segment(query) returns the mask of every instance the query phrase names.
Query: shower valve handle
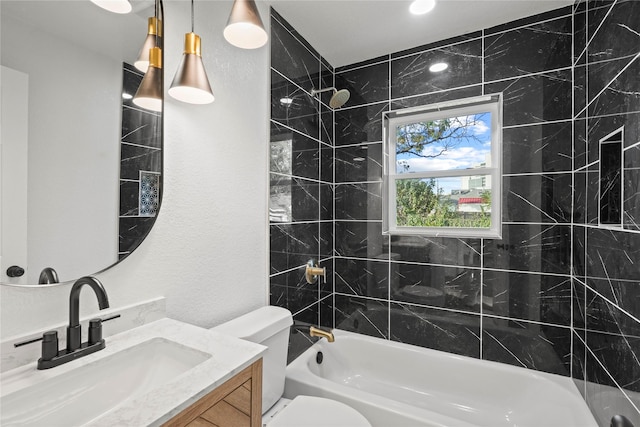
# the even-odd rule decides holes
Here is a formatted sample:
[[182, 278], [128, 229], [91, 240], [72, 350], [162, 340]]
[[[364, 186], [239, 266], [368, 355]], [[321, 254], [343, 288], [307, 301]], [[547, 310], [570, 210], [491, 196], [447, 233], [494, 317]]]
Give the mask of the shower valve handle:
[[318, 276], [322, 276], [324, 279], [324, 283], [326, 283], [326, 267], [320, 267], [316, 264], [315, 266], [313, 260], [310, 260], [306, 265], [305, 276], [307, 283], [312, 284], [316, 282], [318, 278]]

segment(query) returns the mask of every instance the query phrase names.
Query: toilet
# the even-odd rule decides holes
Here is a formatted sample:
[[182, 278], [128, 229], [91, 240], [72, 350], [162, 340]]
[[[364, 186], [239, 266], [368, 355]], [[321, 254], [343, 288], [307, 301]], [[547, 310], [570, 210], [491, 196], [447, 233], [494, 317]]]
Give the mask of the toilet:
[[264, 345], [268, 348], [263, 357], [263, 426], [270, 427], [332, 427], [372, 427], [362, 414], [345, 404], [329, 399], [311, 396], [297, 396], [292, 401], [282, 397], [284, 390], [289, 334], [292, 323], [292, 314], [282, 307], [266, 306], [251, 312], [213, 328], [214, 331]]

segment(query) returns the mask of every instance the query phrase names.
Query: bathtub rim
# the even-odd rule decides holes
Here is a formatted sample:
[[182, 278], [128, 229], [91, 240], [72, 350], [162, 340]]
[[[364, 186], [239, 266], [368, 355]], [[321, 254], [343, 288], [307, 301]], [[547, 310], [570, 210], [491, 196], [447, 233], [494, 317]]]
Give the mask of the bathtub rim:
[[[588, 426], [597, 427], [596, 420], [571, 377], [531, 369], [488, 360], [479, 359], [471, 357], [413, 345], [334, 328], [333, 333], [337, 343], [342, 338], [359, 341], [372, 342], [378, 345], [383, 342], [385, 346], [390, 346], [397, 349], [435, 356], [447, 360], [452, 360], [458, 363], [466, 363], [485, 368], [489, 367], [504, 373], [516, 372], [521, 375], [525, 375], [532, 380], [550, 382], [561, 389], [567, 396], [567, 403], [575, 404], [580, 410], [580, 417], [586, 421]], [[473, 426], [468, 421], [455, 418], [451, 416], [401, 402], [360, 389], [353, 389], [347, 386], [339, 387], [347, 390], [339, 390], [331, 389], [331, 384], [337, 384], [330, 379], [317, 375], [306, 367], [311, 362], [315, 363], [316, 353], [335, 343], [330, 343], [325, 339], [320, 339], [302, 353], [287, 366], [286, 375], [285, 396], [289, 398], [295, 397], [289, 393], [292, 382], [307, 383], [320, 390], [329, 389], [334, 393], [349, 401], [354, 400], [348, 390], [356, 391], [363, 394], [377, 405], [387, 403], [391, 403], [396, 410], [411, 408], [424, 415], [429, 415], [429, 420], [435, 426]]]

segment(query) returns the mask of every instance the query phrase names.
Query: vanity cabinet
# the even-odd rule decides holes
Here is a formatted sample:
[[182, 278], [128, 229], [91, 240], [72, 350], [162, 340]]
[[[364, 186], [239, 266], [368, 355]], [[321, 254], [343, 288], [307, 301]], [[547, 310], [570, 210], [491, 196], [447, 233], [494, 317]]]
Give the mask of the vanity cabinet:
[[260, 427], [262, 415], [262, 359], [260, 359], [221, 385], [164, 424], [163, 427]]

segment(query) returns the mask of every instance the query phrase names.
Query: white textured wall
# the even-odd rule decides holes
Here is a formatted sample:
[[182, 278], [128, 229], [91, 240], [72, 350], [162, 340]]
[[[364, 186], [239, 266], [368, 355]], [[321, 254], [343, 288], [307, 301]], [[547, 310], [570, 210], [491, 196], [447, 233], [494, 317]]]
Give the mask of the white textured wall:
[[[111, 269], [98, 275], [108, 292], [112, 307], [124, 306], [158, 296], [166, 296], [169, 317], [204, 326], [211, 326], [265, 304], [267, 300], [267, 164], [269, 97], [269, 61], [268, 46], [254, 51], [240, 50], [229, 45], [223, 38], [222, 33], [231, 5], [228, 1], [196, 2], [196, 32], [202, 37], [204, 62], [216, 97], [215, 103], [205, 106], [186, 105], [168, 98], [165, 103], [164, 170], [164, 192], [161, 210], [151, 234], [132, 255]], [[69, 283], [49, 288], [34, 289], [0, 286], [0, 323], [2, 339], [65, 320], [68, 314]], [[170, 84], [181, 57], [184, 33], [190, 30], [190, 9], [188, 1], [165, 1], [166, 24], [165, 51], [166, 87]], [[98, 309], [90, 290], [82, 290], [81, 314], [87, 314]], [[268, 25], [268, 9], [260, 4], [263, 21]]]

